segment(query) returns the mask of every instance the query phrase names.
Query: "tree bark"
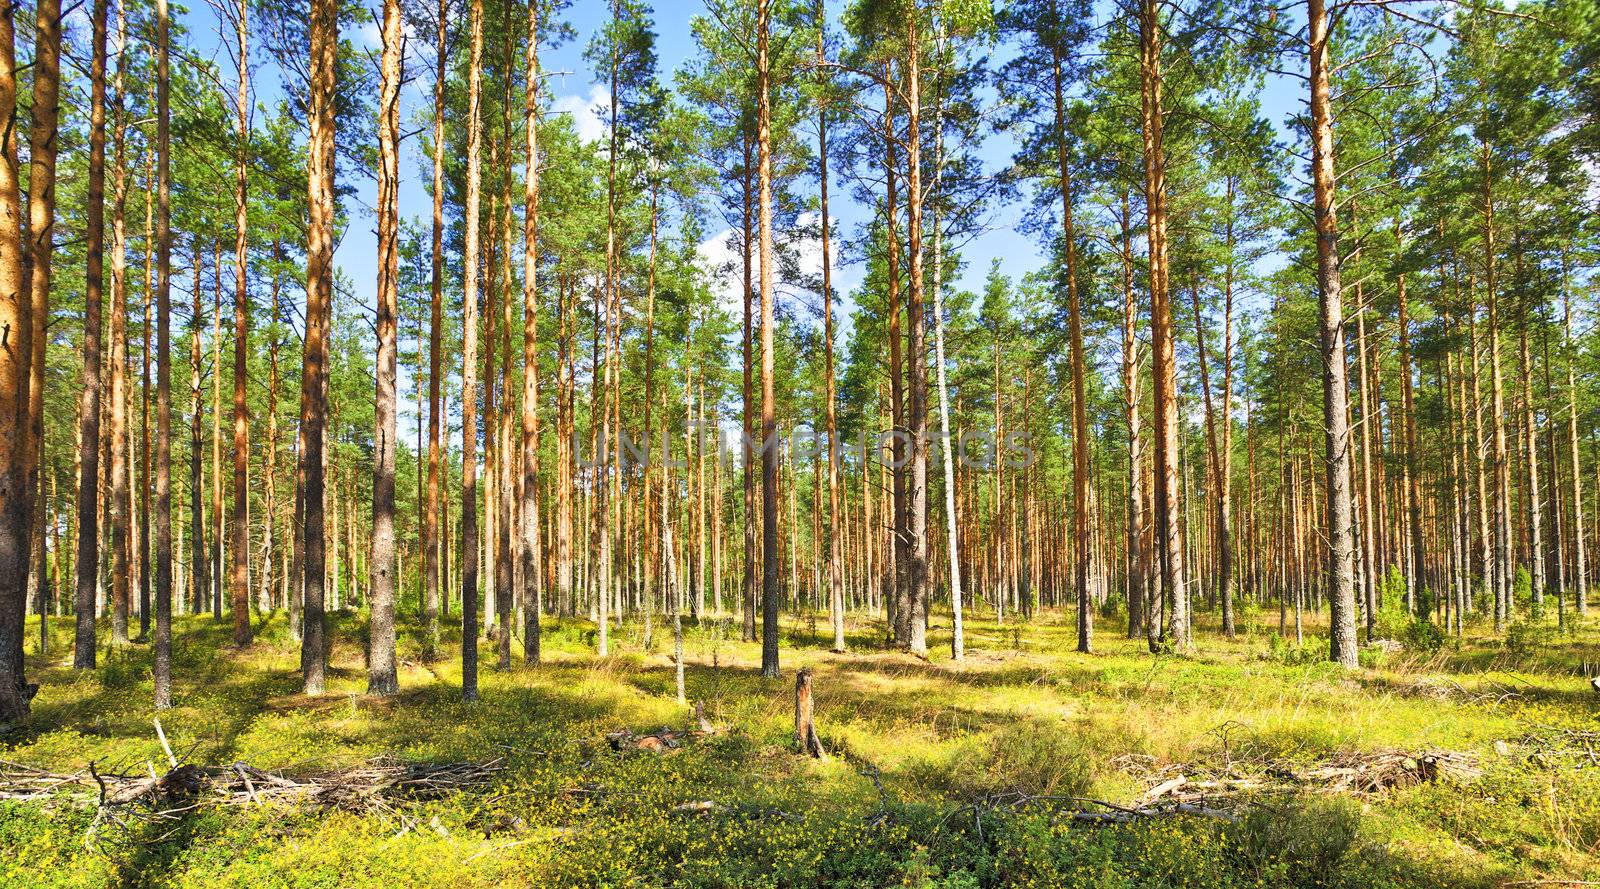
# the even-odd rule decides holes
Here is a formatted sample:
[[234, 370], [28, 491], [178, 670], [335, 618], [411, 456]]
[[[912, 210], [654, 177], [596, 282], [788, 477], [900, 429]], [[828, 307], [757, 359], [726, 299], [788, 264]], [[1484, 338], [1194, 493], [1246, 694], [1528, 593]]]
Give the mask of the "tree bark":
[[301, 420], [305, 444], [299, 456], [304, 481], [302, 675], [306, 695], [321, 695], [325, 686], [327, 634], [325, 615], [326, 550], [324, 508], [327, 416], [328, 326], [332, 298], [335, 155], [336, 56], [338, 45], [338, 8], [335, 0], [312, 0], [310, 11], [310, 85], [308, 161], [308, 229], [305, 326]]
[[[944, 258], [943, 225], [936, 210], [933, 227], [933, 259], [932, 288], [935, 331], [935, 356], [942, 441], [941, 451], [945, 498], [947, 556], [952, 614], [952, 659], [959, 661], [965, 658], [963, 595], [957, 505], [957, 482], [954, 470], [956, 439], [951, 428], [948, 389], [942, 291]], [[944, 164], [943, 95], [942, 91], [936, 93], [934, 124], [935, 163], [933, 193], [937, 198], [942, 195]], [[831, 338], [829, 345], [830, 436], [832, 442], [832, 401]], [[945, 43], [942, 19], [939, 44], [942, 53]], [[838, 532], [835, 526], [829, 536], [837, 542]], [[830, 485], [837, 474], [830, 466]], [[837, 512], [837, 498], [835, 494], [833, 511]]]
[[85, 318], [83, 340], [83, 386], [79, 403], [79, 480], [77, 496], [78, 525], [76, 569], [74, 669], [94, 669], [96, 661], [96, 593], [99, 579], [100, 423], [101, 408], [104, 213], [107, 0], [93, 0], [92, 9], [90, 146], [85, 214], [86, 247]]
[[1580, 462], [1577, 418], [1575, 372], [1576, 356], [1572, 333], [1570, 290], [1568, 284], [1566, 252], [1562, 252], [1563, 267], [1563, 329], [1567, 378], [1567, 417], [1568, 445], [1572, 486], [1574, 559], [1575, 577], [1574, 601], [1577, 614], [1581, 617], [1587, 613], [1587, 544], [1585, 533], [1582, 474]]
[[432, 171], [432, 231], [430, 297], [428, 411], [427, 501], [423, 517], [422, 536], [424, 582], [423, 621], [424, 626], [423, 653], [425, 660], [436, 656], [439, 632], [440, 583], [440, 535], [439, 524], [443, 423], [441, 397], [443, 366], [443, 319], [444, 221], [443, 217], [444, 181], [444, 95], [448, 57], [447, 38], [448, 0], [440, 0], [436, 14]]
[[1335, 166], [1330, 86], [1329, 23], [1324, 0], [1308, 0], [1313, 192], [1313, 212], [1317, 237], [1317, 269], [1324, 394], [1324, 444], [1326, 481], [1327, 593], [1330, 609], [1330, 659], [1349, 669], [1358, 666], [1353, 576], [1354, 554], [1352, 543], [1348, 401], [1335, 191]]
[[238, 56], [237, 109], [237, 158], [235, 174], [235, 222], [237, 230], [234, 248], [233, 439], [233, 487], [230, 589], [234, 644], [241, 647], [249, 645], [252, 639], [249, 596], [249, 409], [247, 401], [249, 314], [248, 274], [248, 178], [250, 155], [250, 101], [248, 55], [248, 1], [240, 0], [237, 11], [236, 31]]
[[778, 612], [780, 601], [778, 566], [779, 542], [778, 538], [776, 408], [774, 369], [774, 300], [772, 205], [771, 81], [769, 53], [770, 0], [757, 0], [757, 112], [759, 255], [761, 311], [761, 370], [762, 556], [762, 675], [769, 680], [779, 675], [779, 639]]
[[[1068, 305], [1068, 331], [1072, 379], [1073, 541], [1073, 587], [1077, 609], [1077, 651], [1087, 653], [1092, 650], [1093, 612], [1089, 598], [1089, 451], [1092, 446], [1087, 417], [1085, 378], [1087, 367], [1084, 353], [1082, 315], [1077, 279], [1077, 257], [1072, 200], [1072, 177], [1068, 151], [1061, 48], [1053, 37], [1051, 46], [1054, 101], [1054, 129], [1062, 210], [1062, 233]], [[1052, 20], [1058, 14], [1052, 1]]]
[[378, 232], [377, 339], [374, 454], [372, 504], [368, 694], [390, 696], [398, 693], [395, 650], [395, 487], [397, 339], [399, 254], [398, 233], [399, 145], [399, 95], [403, 74], [403, 22], [399, 0], [385, 0], [382, 19], [379, 105], [378, 114], [379, 155], [377, 212]]
[[464, 318], [462, 413], [462, 477], [460, 558], [462, 565], [462, 698], [469, 702], [478, 700], [478, 514], [476, 438], [477, 434], [477, 338], [481, 155], [481, 91], [483, 40], [483, 0], [471, 0], [468, 92], [467, 153], [464, 218], [463, 268]]
[[907, 506], [909, 512], [908, 625], [910, 632], [906, 645], [913, 654], [925, 657], [929, 599], [927, 364], [924, 258], [922, 225], [924, 198], [921, 174], [920, 96], [921, 42], [919, 13], [914, 5], [906, 16], [907, 185], [908, 254], [910, 283], [908, 299], [910, 392], [908, 422], [912, 450]]
[[1154, 512], [1156, 549], [1159, 557], [1162, 593], [1166, 598], [1166, 623], [1155, 638], [1183, 651], [1189, 648], [1188, 614], [1181, 520], [1178, 468], [1179, 450], [1175, 347], [1170, 303], [1168, 260], [1166, 162], [1164, 152], [1164, 112], [1160, 5], [1154, 0], [1141, 0], [1139, 19], [1141, 55], [1141, 126], [1144, 155], [1149, 254], [1148, 269], [1151, 311], [1155, 428]]
[[155, 645], [153, 676], [155, 708], [159, 710], [171, 707], [171, 626], [174, 576], [171, 481], [171, 341], [170, 318], [171, 265], [170, 68], [170, 18], [167, 0], [156, 0], [157, 68], [157, 144], [156, 279], [157, 349], [155, 480]]
[[523, 398], [521, 420], [521, 516], [520, 541], [523, 578], [522, 601], [524, 616], [524, 660], [530, 665], [540, 661], [540, 616], [543, 606], [543, 544], [541, 538], [538, 468], [539, 464], [538, 291], [537, 286], [538, 250], [539, 180], [537, 127], [540, 68], [538, 58], [539, 28], [539, 4], [533, 3], [529, 7], [525, 110], [526, 142], [524, 200], [523, 317]]
[[[40, 0], [36, 5], [34, 57], [30, 67], [33, 80], [30, 139], [30, 165], [28, 190], [29, 280], [32, 360], [29, 365], [27, 457], [31, 503], [42, 497], [43, 415], [48, 321], [52, 276], [58, 150], [61, 32], [61, 0]], [[42, 548], [44, 515], [35, 516], [30, 512], [27, 519], [31, 535]], [[42, 568], [34, 578], [41, 585], [45, 578]], [[13, 653], [20, 663], [21, 647]]]
[[126, 23], [124, 10], [119, 3], [117, 22], [117, 65], [113, 80], [112, 245], [111, 249], [112, 285], [110, 381], [111, 464], [110, 479], [111, 485], [113, 644], [129, 642], [131, 489], [129, 480], [131, 453], [127, 425], [128, 415], [126, 309], [126, 271], [127, 255], [125, 213], [127, 186], [125, 122], [123, 83], [126, 46]]
[[1149, 621], [1155, 610], [1149, 596], [1148, 556], [1143, 548], [1145, 520], [1143, 440], [1140, 419], [1139, 368], [1139, 346], [1136, 333], [1138, 319], [1133, 284], [1134, 266], [1129, 199], [1125, 191], [1121, 201], [1120, 216], [1123, 311], [1122, 338], [1122, 376], [1125, 420], [1128, 434], [1128, 492], [1126, 542], [1127, 568], [1128, 638], [1140, 638], [1150, 626]]
[[[15, 126], [0, 130], [0, 327], [11, 334], [0, 341], [0, 724], [19, 722], [28, 717], [31, 694], [26, 686], [21, 655], [25, 626], [30, 537], [28, 523], [30, 491], [27, 475], [26, 421], [31, 358], [31, 304], [25, 284], [26, 247], [21, 235], [21, 215]], [[0, 0], [0, 120], [14, 120], [17, 108], [18, 70], [15, 55], [14, 26], [15, 0]]]

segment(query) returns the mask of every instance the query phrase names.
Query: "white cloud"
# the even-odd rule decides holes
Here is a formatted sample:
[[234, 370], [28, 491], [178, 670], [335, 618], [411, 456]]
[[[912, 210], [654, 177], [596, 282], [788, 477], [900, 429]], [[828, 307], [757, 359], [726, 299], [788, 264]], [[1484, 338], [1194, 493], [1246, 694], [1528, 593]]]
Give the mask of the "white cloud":
[[609, 93], [605, 88], [597, 84], [591, 86], [587, 96], [563, 96], [556, 99], [551, 108], [555, 113], [571, 115], [575, 129], [580, 138], [586, 142], [599, 141], [606, 133], [602, 109], [609, 105]]
[[[743, 258], [731, 236], [734, 232], [729, 228], [717, 232], [700, 243], [697, 252], [704, 266], [713, 277], [713, 290], [721, 307], [736, 317], [743, 317]], [[822, 261], [820, 236], [809, 236], [798, 243], [799, 266], [809, 289], [811, 282], [820, 281]], [[850, 284], [841, 278], [836, 235], [833, 244], [833, 285], [837, 299]], [[801, 227], [814, 227], [820, 217], [816, 212], [802, 213], [798, 220]], [[794, 293], [796, 282], [777, 281], [779, 292]], [[753, 256], [752, 287], [759, 281], [759, 256]], [[836, 218], [833, 223], [836, 230], [839, 223]]]

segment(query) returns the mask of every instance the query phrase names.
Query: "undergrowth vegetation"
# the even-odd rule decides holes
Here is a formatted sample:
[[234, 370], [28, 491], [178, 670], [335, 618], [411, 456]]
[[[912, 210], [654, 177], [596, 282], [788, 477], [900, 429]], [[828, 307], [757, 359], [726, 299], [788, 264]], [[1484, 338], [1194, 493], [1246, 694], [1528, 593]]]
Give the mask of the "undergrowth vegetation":
[[[280, 614], [265, 619], [250, 650], [230, 649], [225, 628], [204, 618], [181, 618], [175, 638], [176, 707], [160, 716], [175, 753], [190, 762], [305, 771], [394, 756], [409, 761], [504, 761], [492, 785], [366, 814], [260, 806], [199, 807], [174, 819], [119, 828], [96, 823], [83, 798], [0, 803], [0, 885], [9, 886], [815, 886], [1491, 887], [1521, 880], [1600, 879], [1600, 767], [1565, 740], [1593, 729], [1599, 700], [1585, 678], [1600, 660], [1600, 632], [1532, 624], [1511, 645], [1474, 633], [1385, 649], [1369, 669], [1345, 673], [1313, 655], [1326, 647], [1315, 615], [1307, 615], [1302, 646], [1277, 634], [1277, 613], [1245, 610], [1235, 642], [1208, 631], [1196, 657], [1154, 656], [1104, 623], [1093, 655], [1076, 655], [1073, 625], [1056, 614], [1004, 625], [969, 619], [969, 659], [957, 665], [941, 650], [930, 663], [880, 650], [881, 624], [852, 626], [851, 654], [836, 656], [803, 618], [786, 624], [785, 680], [759, 679], [759, 651], [713, 620], [687, 629], [688, 691], [718, 731], [667, 754], [610, 749], [605, 733], [691, 727], [692, 715], [674, 702], [669, 632], [628, 624], [617, 655], [600, 661], [588, 651], [587, 622], [547, 624], [544, 665], [484, 671], [481, 702], [461, 704], [454, 639], [439, 662], [422, 663], [418, 638], [402, 636], [402, 695], [389, 701], [366, 698], [359, 614], [337, 618], [329, 693], [315, 700], [298, 695], [298, 654]], [[0, 759], [46, 770], [144, 771], [166, 762], [154, 729], [147, 647], [110, 651], [98, 672], [76, 674], [60, 660], [69, 640], [53, 629], [51, 655], [30, 659], [42, 686], [32, 722], [5, 735]], [[1160, 773], [1257, 775], [1361, 752], [1449, 750], [1477, 757], [1483, 774], [1471, 782], [1434, 781], [1360, 794], [1273, 790], [1226, 804], [1228, 818], [1176, 815], [1089, 827], [1071, 813], [1132, 804]], [[800, 665], [814, 668], [819, 729], [833, 757], [819, 762], [794, 753], [791, 678]]]

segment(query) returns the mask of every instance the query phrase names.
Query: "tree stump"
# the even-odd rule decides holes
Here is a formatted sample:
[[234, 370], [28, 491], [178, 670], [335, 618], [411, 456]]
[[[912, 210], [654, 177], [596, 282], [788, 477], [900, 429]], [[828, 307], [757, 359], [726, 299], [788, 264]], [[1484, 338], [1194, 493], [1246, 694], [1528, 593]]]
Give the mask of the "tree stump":
[[798, 671], [796, 678], [795, 693], [795, 724], [796, 740], [802, 754], [821, 759], [827, 759], [827, 754], [816, 731], [814, 719], [814, 702], [812, 688], [812, 671], [808, 666]]

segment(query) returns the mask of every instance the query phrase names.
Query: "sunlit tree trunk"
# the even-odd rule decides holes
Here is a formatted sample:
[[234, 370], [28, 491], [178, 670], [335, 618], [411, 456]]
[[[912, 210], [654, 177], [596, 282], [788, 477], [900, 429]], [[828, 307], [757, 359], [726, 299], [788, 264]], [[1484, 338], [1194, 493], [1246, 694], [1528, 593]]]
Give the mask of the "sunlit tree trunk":
[[911, 608], [909, 578], [909, 514], [907, 494], [906, 413], [904, 401], [903, 338], [901, 324], [900, 238], [898, 228], [898, 178], [892, 66], [884, 64], [884, 104], [883, 127], [885, 143], [884, 177], [885, 181], [885, 226], [887, 279], [887, 337], [889, 341], [889, 389], [892, 426], [888, 462], [892, 480], [892, 511], [889, 534], [891, 557], [887, 564], [891, 567], [891, 586], [885, 601], [890, 611], [892, 635], [897, 647], [908, 648], [910, 640]]
[[127, 260], [125, 213], [127, 182], [124, 95], [123, 90], [126, 43], [126, 21], [123, 7], [119, 3], [117, 19], [117, 63], [112, 90], [113, 136], [111, 249], [112, 285], [110, 381], [111, 464], [112, 586], [113, 643], [127, 643], [129, 639], [129, 616], [131, 573], [131, 490], [129, 478], [131, 460], [130, 439], [128, 433], [126, 264]]
[[907, 199], [909, 287], [908, 314], [909, 326], [909, 385], [908, 428], [912, 450], [907, 496], [909, 516], [908, 617], [909, 637], [906, 645], [913, 654], [925, 656], [930, 591], [929, 572], [928, 507], [927, 360], [923, 231], [924, 196], [921, 173], [921, 75], [920, 15], [914, 3], [906, 16]]
[[539, 462], [538, 292], [537, 288], [539, 189], [538, 146], [538, 103], [540, 71], [538, 58], [539, 28], [539, 3], [529, 5], [525, 109], [526, 147], [525, 156], [523, 274], [523, 398], [521, 420], [521, 517], [520, 538], [522, 573], [522, 605], [524, 613], [524, 660], [531, 665], [540, 661], [540, 613], [543, 607], [543, 544], [541, 538], [538, 468]]
[[90, 146], [85, 214], [86, 268], [84, 333], [82, 342], [83, 386], [79, 401], [79, 479], [77, 497], [78, 525], [76, 571], [74, 668], [93, 669], [96, 661], [96, 598], [100, 561], [99, 542], [101, 377], [103, 335], [105, 126], [107, 31], [107, 0], [94, 0], [92, 7]]
[[191, 292], [191, 312], [189, 328], [190, 348], [190, 445], [189, 449], [190, 551], [190, 586], [189, 609], [192, 614], [200, 614], [206, 609], [210, 595], [211, 570], [207, 556], [205, 506], [202, 373], [204, 314], [202, 299], [202, 273], [203, 261], [201, 244], [197, 235], [191, 245], [194, 276]]
[[248, 374], [249, 326], [247, 206], [250, 151], [250, 101], [248, 56], [248, 2], [241, 0], [235, 13], [238, 62], [237, 96], [237, 157], [235, 173], [235, 222], [237, 230], [234, 248], [233, 439], [233, 489], [230, 588], [234, 643], [239, 646], [250, 645], [252, 634], [249, 603], [249, 410], [246, 395]]
[[327, 430], [328, 322], [332, 297], [333, 272], [332, 265], [334, 215], [336, 63], [338, 44], [338, 6], [334, 0], [312, 0], [310, 11], [310, 85], [308, 159], [308, 227], [305, 323], [301, 423], [304, 439], [299, 458], [304, 479], [302, 675], [306, 695], [321, 695], [325, 685], [327, 634], [325, 615], [326, 546], [324, 515], [326, 434]]
[[[1077, 650], [1088, 654], [1092, 649], [1093, 616], [1089, 587], [1090, 556], [1089, 543], [1089, 451], [1092, 446], [1087, 417], [1085, 377], [1088, 368], [1084, 352], [1082, 314], [1077, 278], [1077, 257], [1073, 211], [1072, 176], [1067, 139], [1062, 54], [1058, 43], [1052, 39], [1052, 74], [1054, 97], [1054, 132], [1059, 173], [1059, 185], [1062, 208], [1062, 234], [1068, 305], [1068, 333], [1072, 379], [1073, 539], [1073, 591], [1077, 606]], [[1058, 12], [1052, 2], [1052, 19]]]
[[757, 0], [757, 113], [759, 253], [761, 312], [761, 378], [762, 550], [762, 676], [771, 679], [779, 675], [779, 641], [778, 610], [780, 602], [778, 567], [779, 548], [777, 490], [776, 404], [774, 370], [774, 301], [772, 193], [771, 78], [769, 54], [770, 0]]
[[423, 517], [422, 536], [424, 584], [423, 619], [424, 626], [423, 655], [430, 659], [435, 656], [438, 643], [440, 597], [440, 529], [439, 520], [443, 424], [441, 393], [443, 366], [443, 322], [444, 220], [443, 216], [444, 182], [444, 95], [448, 55], [447, 44], [448, 0], [440, 0], [436, 13], [434, 98], [432, 140], [432, 223], [429, 344], [427, 502]]
[[395, 487], [397, 335], [399, 255], [398, 230], [399, 148], [399, 96], [403, 72], [403, 22], [399, 0], [385, 0], [381, 32], [382, 46], [378, 116], [379, 156], [377, 214], [378, 230], [377, 341], [372, 506], [368, 694], [388, 696], [399, 692], [395, 658]]
[[[49, 302], [52, 286], [59, 123], [61, 28], [60, 0], [40, 0], [35, 7], [34, 58], [29, 66], [33, 81], [29, 156], [28, 215], [29, 257], [27, 261], [32, 357], [29, 364], [27, 457], [31, 503], [42, 496], [43, 418]], [[29, 513], [27, 519], [35, 546], [42, 555], [44, 516]], [[34, 576], [37, 584], [45, 583], [42, 557]], [[14, 654], [20, 665], [21, 647]]]
[[171, 482], [171, 361], [170, 300], [171, 279], [170, 56], [170, 19], [167, 0], [156, 0], [157, 74], [157, 108], [157, 205], [155, 237], [157, 351], [155, 479], [155, 647], [153, 676], [155, 708], [165, 709], [171, 706], [171, 626], [173, 591], [173, 544]]
[[1147, 567], [1148, 557], [1143, 547], [1145, 519], [1143, 439], [1140, 420], [1138, 316], [1133, 283], [1134, 270], [1129, 196], [1123, 193], [1119, 217], [1120, 235], [1121, 282], [1123, 301], [1121, 369], [1124, 401], [1124, 412], [1128, 436], [1128, 489], [1126, 543], [1127, 566], [1128, 638], [1138, 638], [1143, 634], [1154, 611], [1150, 598]]
[[274, 606], [273, 559], [280, 549], [281, 543], [278, 533], [277, 454], [279, 443], [278, 413], [279, 361], [278, 325], [280, 318], [282, 243], [275, 237], [272, 250], [273, 264], [269, 326], [267, 409], [267, 444], [263, 451], [264, 503], [266, 518], [263, 529], [265, 541], [264, 545], [263, 588], [260, 599], [265, 607], [288, 607], [290, 585], [288, 573], [279, 573], [283, 588], [282, 603]]
[[478, 514], [476, 438], [477, 434], [477, 337], [481, 159], [481, 94], [483, 38], [483, 0], [471, 0], [466, 175], [464, 202], [464, 240], [463, 257], [464, 331], [462, 377], [462, 453], [461, 542], [459, 550], [462, 566], [461, 595], [463, 620], [462, 639], [462, 698], [470, 702], [478, 699]]
[[220, 242], [213, 242], [212, 249], [213, 284], [212, 288], [211, 367], [211, 428], [210, 516], [213, 526], [207, 565], [209, 576], [210, 605], [214, 619], [220, 622], [223, 617], [224, 586], [223, 565], [224, 556], [223, 547], [227, 523], [223, 501], [222, 462], [222, 372], [221, 347], [222, 325], [222, 259]]
[[[1410, 553], [1408, 599], [1412, 612], [1421, 614], [1419, 596], [1424, 585], [1425, 550], [1421, 493], [1421, 468], [1416, 436], [1415, 399], [1411, 365], [1410, 319], [1405, 275], [1401, 274], [1396, 277], [1396, 293], [1398, 305], [1399, 348], [1402, 406], [1404, 417], [1405, 454], [1403, 479], [1410, 527]], [[1401, 235], [1396, 225], [1397, 239]]]
[[152, 341], [155, 328], [153, 312], [154, 296], [157, 289], [156, 256], [158, 252], [155, 222], [156, 186], [156, 152], [146, 147], [144, 177], [145, 218], [144, 222], [145, 288], [142, 301], [143, 317], [141, 353], [141, 404], [140, 415], [141, 437], [141, 465], [139, 491], [140, 507], [138, 554], [140, 577], [139, 613], [140, 619], [139, 640], [148, 639], [153, 612], [151, 596], [151, 584], [154, 567], [151, 527], [152, 517], [151, 496], [154, 485], [152, 468], [153, 442], [151, 431], [151, 404], [154, 392], [151, 377]]
[[1185, 579], [1178, 470], [1179, 450], [1175, 346], [1169, 293], [1167, 243], [1167, 202], [1160, 5], [1154, 0], [1141, 0], [1139, 19], [1141, 87], [1141, 127], [1144, 156], [1151, 315], [1155, 427], [1154, 513], [1155, 541], [1167, 616], [1159, 637], [1180, 650], [1189, 648], [1188, 615]]
[[[1528, 336], [1528, 297], [1524, 288], [1518, 287], [1518, 345], [1522, 417], [1521, 421], [1524, 465], [1524, 527], [1531, 578], [1531, 606], [1536, 617], [1541, 615], [1546, 584], [1546, 568], [1544, 554], [1543, 512], [1545, 508], [1540, 479], [1538, 453], [1538, 431], [1533, 400], [1532, 380], [1534, 373]], [[1524, 279], [1521, 232], [1516, 232], [1513, 239], [1515, 243], [1517, 278]]]
[[1511, 500], [1510, 461], [1506, 437], [1504, 386], [1501, 370], [1493, 191], [1491, 187], [1491, 155], [1485, 143], [1481, 148], [1484, 255], [1484, 284], [1489, 326], [1488, 358], [1490, 366], [1492, 403], [1491, 417], [1493, 440], [1493, 502], [1501, 506], [1494, 511], [1494, 579], [1495, 603], [1494, 620], [1497, 633], [1514, 617], [1512, 580], [1514, 569], [1511, 549], [1510, 506]]
[[1344, 320], [1342, 307], [1336, 210], [1332, 102], [1330, 92], [1329, 21], [1323, 0], [1308, 0], [1308, 48], [1310, 60], [1310, 93], [1314, 222], [1317, 235], [1317, 274], [1323, 371], [1326, 492], [1327, 594], [1330, 607], [1330, 658], [1348, 669], [1358, 666], [1353, 576], [1354, 558], [1351, 531], [1350, 462]]
[[1585, 533], [1582, 473], [1580, 462], [1577, 417], [1575, 371], [1576, 358], [1572, 332], [1572, 316], [1566, 254], [1564, 250], [1562, 255], [1563, 271], [1562, 299], [1563, 303], [1563, 326], [1567, 380], [1567, 424], [1572, 488], [1574, 559], [1574, 598], [1577, 614], [1581, 617], [1587, 613], [1587, 544]]
[[[18, 722], [28, 716], [30, 696], [25, 685], [22, 656], [25, 622], [30, 536], [28, 526], [29, 498], [26, 421], [31, 357], [31, 304], [25, 282], [26, 247], [22, 239], [16, 134], [13, 126], [0, 130], [0, 326], [15, 333], [0, 342], [0, 723]], [[15, 2], [0, 0], [0, 121], [16, 118], [18, 85], [14, 34]]]
[[[959, 661], [965, 658], [964, 619], [957, 488], [954, 466], [957, 439], [951, 425], [948, 390], [943, 302], [944, 241], [943, 224], [936, 210], [933, 226], [933, 259], [932, 288], [935, 331], [935, 361], [942, 441], [941, 456], [944, 480], [947, 556], [952, 614], [952, 658]], [[944, 165], [943, 92], [936, 93], [934, 121], [935, 164], [933, 190], [936, 201], [942, 196]], [[829, 441], [834, 439], [833, 404], [832, 345], [830, 333], [828, 345]], [[830, 487], [835, 487], [837, 456], [830, 453]], [[945, 39], [942, 19], [939, 43], [942, 64]], [[838, 625], [838, 650], [842, 650], [842, 617]], [[837, 493], [831, 489], [832, 512], [837, 512]], [[838, 541], [837, 525], [830, 527], [830, 540]], [[824, 246], [824, 267], [826, 276], [826, 240]]]

